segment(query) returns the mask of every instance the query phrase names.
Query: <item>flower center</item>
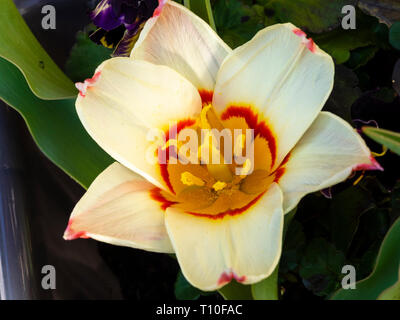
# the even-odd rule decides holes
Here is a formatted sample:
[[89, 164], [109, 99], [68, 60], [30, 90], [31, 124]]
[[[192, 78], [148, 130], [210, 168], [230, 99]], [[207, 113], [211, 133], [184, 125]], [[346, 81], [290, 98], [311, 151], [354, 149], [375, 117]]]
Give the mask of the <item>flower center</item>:
[[[268, 189], [269, 185], [278, 179], [282, 175], [281, 168], [272, 172], [276, 154], [276, 143], [271, 132], [264, 121], [259, 122], [258, 117], [250, 107], [231, 107], [219, 118], [214, 111], [211, 103], [203, 104], [202, 112], [196, 121], [186, 121], [186, 125], [177, 125], [180, 129], [174, 137], [169, 136], [162, 150], [168, 153], [176, 155], [178, 161], [173, 161], [169, 158], [166, 165], [160, 164], [162, 174], [174, 195], [167, 195], [165, 191], [161, 193], [172, 205], [192, 214], [214, 217], [228, 213], [237, 212], [253, 203]], [[192, 141], [181, 139], [181, 134], [187, 136], [185, 129], [189, 129], [197, 135], [191, 135]], [[193, 136], [195, 136], [195, 146], [187, 147], [189, 143], [193, 144]]]

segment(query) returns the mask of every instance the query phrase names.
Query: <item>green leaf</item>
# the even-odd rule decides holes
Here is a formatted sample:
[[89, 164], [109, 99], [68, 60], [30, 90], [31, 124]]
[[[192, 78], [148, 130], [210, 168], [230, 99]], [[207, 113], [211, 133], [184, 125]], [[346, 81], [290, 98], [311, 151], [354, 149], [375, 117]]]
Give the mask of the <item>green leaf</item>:
[[252, 295], [255, 301], [256, 300], [277, 300], [279, 299], [278, 290], [278, 272], [279, 266], [277, 266], [272, 274], [267, 278], [251, 286]]
[[52, 101], [44, 100], [39, 99], [32, 93], [20, 71], [12, 64], [1, 58], [0, 59], [0, 98], [19, 112], [24, 119], [35, 141], [43, 153], [57, 165], [84, 187], [87, 188], [97, 175], [105, 169], [108, 165], [112, 163], [112, 159], [91, 139], [83, 127], [76, 113], [73, 99]]
[[384, 291], [379, 295], [378, 300], [400, 300], [400, 268], [399, 271], [399, 279], [393, 286], [389, 288]]
[[184, 0], [184, 5], [197, 15], [200, 17], [205, 21], [216, 31], [216, 27], [215, 23], [211, 6], [210, 0]]
[[235, 281], [231, 281], [231, 282], [220, 289], [218, 291], [222, 296], [225, 300], [252, 300], [253, 298], [252, 294], [251, 287], [250, 285], [244, 285], [239, 283]]
[[362, 129], [363, 133], [367, 135], [368, 137], [381, 144], [385, 146], [397, 154], [400, 155], [400, 133], [395, 132], [383, 129], [372, 127], [363, 127]]
[[340, 289], [330, 298], [333, 300], [376, 300], [383, 291], [394, 285], [398, 280], [398, 275], [400, 264], [400, 219], [398, 219], [388, 232], [381, 246], [377, 259], [374, 270], [366, 279], [357, 282], [355, 290], [348, 290]]
[[389, 33], [389, 40], [392, 46], [398, 50], [400, 50], [400, 22], [395, 22], [391, 27]]
[[72, 82], [58, 67], [44, 50], [34, 36], [19, 13], [12, 0], [0, 0], [0, 56], [17, 66], [24, 76], [34, 94], [40, 98], [49, 100], [70, 98], [76, 96], [77, 91]]
[[96, 44], [90, 40], [86, 32], [81, 31], [76, 34], [76, 42], [71, 50], [70, 55], [66, 64], [66, 72], [69, 77], [75, 82], [84, 80], [84, 79], [92, 77], [94, 73], [96, 68], [105, 60], [110, 59], [113, 50]]
[[343, 16], [341, 12], [343, 7], [347, 5], [355, 4], [356, 1], [352, 0], [298, 0], [294, 1], [280, 0], [262, 1], [266, 2], [265, 9], [270, 11], [278, 18], [280, 22], [290, 22], [301, 28], [314, 33], [320, 33], [334, 29], [340, 25], [340, 21]]
[[202, 293], [202, 291], [194, 287], [188, 282], [184, 276], [181, 271], [178, 274], [177, 279], [175, 285], [175, 295], [178, 300], [197, 300], [200, 296]]
[[309, 243], [306, 249], [300, 265], [300, 275], [303, 279], [303, 282], [307, 289], [311, 290], [315, 294], [321, 296], [325, 296], [332, 292], [340, 283], [341, 272], [342, 268], [345, 264], [345, 258], [344, 254], [336, 249], [333, 245], [322, 238], [316, 238]]

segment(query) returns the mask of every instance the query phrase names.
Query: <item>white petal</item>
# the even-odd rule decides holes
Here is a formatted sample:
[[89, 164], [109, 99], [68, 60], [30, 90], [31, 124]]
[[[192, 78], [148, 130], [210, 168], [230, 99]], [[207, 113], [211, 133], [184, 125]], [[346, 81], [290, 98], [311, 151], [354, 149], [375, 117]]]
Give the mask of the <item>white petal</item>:
[[180, 73], [194, 84], [198, 89], [213, 90], [214, 88], [216, 75], [223, 60], [231, 50], [219, 37], [208, 24], [184, 7], [171, 1], [167, 1], [162, 9], [161, 14], [148, 20], [131, 54], [134, 59], [146, 60], [155, 64], [167, 65]]
[[162, 188], [166, 188], [164, 181], [161, 177], [158, 166], [151, 162], [146, 155], [150, 147], [156, 144], [147, 137], [150, 131], [156, 129], [168, 130], [168, 125], [172, 122], [190, 118], [196, 119], [201, 111], [201, 100], [197, 89], [179, 74], [166, 66], [159, 66], [143, 61], [134, 60], [129, 58], [114, 58], [104, 62], [97, 70], [95, 79], [77, 100], [76, 105], [78, 114], [85, 128], [95, 141], [108, 153], [115, 159], [127, 167], [143, 176], [151, 182]]
[[372, 158], [371, 153], [362, 139], [349, 124], [340, 118], [328, 112], [321, 112], [315, 121], [291, 152], [287, 163], [284, 167], [284, 175], [280, 178], [279, 183], [284, 195], [284, 212], [286, 213], [293, 209], [298, 203], [302, 197], [309, 193], [314, 192], [329, 187], [345, 180], [350, 175], [353, 170], [362, 169], [381, 170], [379, 164]]
[[238, 106], [249, 107], [259, 114], [259, 120], [264, 120], [274, 135], [277, 147], [274, 167], [276, 168], [314, 120], [322, 108], [332, 90], [334, 77], [334, 65], [331, 57], [325, 53], [303, 36], [298, 35], [300, 30], [291, 24], [278, 24], [260, 31], [252, 40], [235, 50], [224, 61], [218, 74], [213, 104], [220, 116], [229, 106]]
[[236, 215], [227, 215], [218, 219], [190, 214], [171, 208], [167, 209], [166, 216], [166, 222], [167, 230], [174, 248], [183, 273], [188, 281], [194, 286], [206, 291], [219, 289], [233, 278], [245, 284], [255, 283], [269, 276], [275, 268], [279, 260], [281, 252], [283, 219], [282, 202], [282, 193], [277, 185], [273, 184], [269, 190], [254, 204], [244, 212]]
[[111, 244], [136, 248], [157, 252], [174, 252], [165, 228], [164, 210], [160, 208], [160, 203], [151, 198], [151, 190], [155, 189], [153, 185], [118, 163], [114, 163], [98, 176], [74, 209], [64, 235], [65, 239], [70, 240], [82, 237], [88, 237]]

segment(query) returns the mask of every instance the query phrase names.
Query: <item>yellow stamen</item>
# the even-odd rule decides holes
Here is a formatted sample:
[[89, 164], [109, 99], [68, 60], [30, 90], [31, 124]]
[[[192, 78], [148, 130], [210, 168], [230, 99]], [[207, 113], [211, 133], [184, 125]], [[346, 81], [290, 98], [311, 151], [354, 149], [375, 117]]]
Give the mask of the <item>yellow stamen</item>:
[[386, 146], [385, 147], [384, 145], [382, 150], [384, 150], [380, 153], [379, 154], [375, 152], [372, 152], [372, 155], [375, 157], [381, 157], [385, 155], [387, 153], [388, 149]]
[[228, 185], [225, 182], [219, 181], [217, 182], [212, 186], [215, 191], [219, 191], [225, 188]]
[[181, 174], [181, 182], [186, 185], [190, 186], [194, 185], [199, 186], [204, 186], [205, 184], [205, 182], [201, 179], [186, 171]]
[[113, 45], [112, 44], [108, 44], [105, 38], [106, 37], [102, 37], [100, 40], [101, 43], [104, 47], [112, 49], [113, 47]]
[[365, 172], [364, 170], [358, 179], [357, 177], [357, 179], [353, 184], [353, 186], [355, 186], [364, 178]]

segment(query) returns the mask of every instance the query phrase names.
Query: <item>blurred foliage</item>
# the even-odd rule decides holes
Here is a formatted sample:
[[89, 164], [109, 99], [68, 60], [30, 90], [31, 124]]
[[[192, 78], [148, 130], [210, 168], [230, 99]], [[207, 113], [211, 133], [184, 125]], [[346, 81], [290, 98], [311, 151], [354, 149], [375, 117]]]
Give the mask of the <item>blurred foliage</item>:
[[358, 86], [359, 82], [357, 75], [349, 68], [342, 65], [336, 65], [335, 70], [335, 78], [334, 87], [333, 91], [324, 108], [324, 111], [329, 111], [339, 116], [349, 122], [351, 121], [351, 107], [356, 100], [361, 97], [362, 91]]
[[75, 82], [80, 82], [88, 78], [92, 77], [94, 73], [96, 68], [105, 60], [111, 58], [112, 51], [114, 50], [98, 45], [89, 39], [88, 32], [84, 31], [79, 31], [76, 36], [76, 42], [71, 50], [70, 55], [65, 67], [67, 75]]
[[400, 267], [400, 250], [398, 250], [400, 241], [400, 217], [394, 224], [387, 234], [382, 244], [372, 273], [365, 279], [357, 282], [356, 289], [352, 290], [345, 290], [341, 289], [333, 295], [332, 299], [337, 300], [372, 300], [379, 299], [398, 300], [400, 297], [399, 273]]

